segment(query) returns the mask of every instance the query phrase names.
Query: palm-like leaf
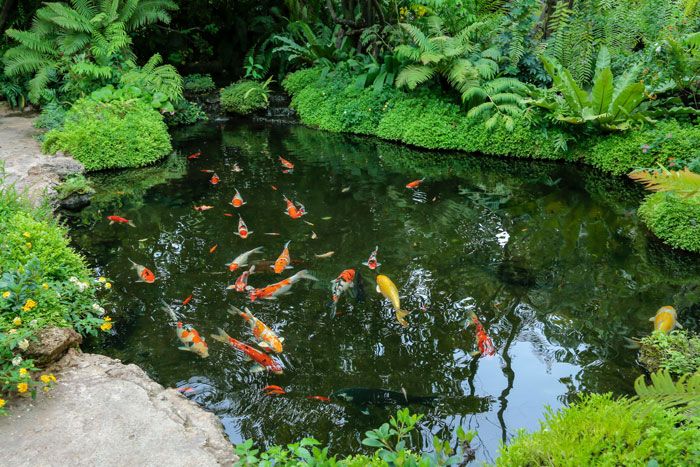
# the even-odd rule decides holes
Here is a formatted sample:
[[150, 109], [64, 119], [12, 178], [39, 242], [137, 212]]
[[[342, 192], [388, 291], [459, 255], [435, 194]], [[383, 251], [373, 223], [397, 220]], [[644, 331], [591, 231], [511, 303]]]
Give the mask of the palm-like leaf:
[[648, 401], [658, 406], [659, 405], [666, 409], [677, 409], [686, 414], [691, 419], [696, 419], [700, 418], [700, 373], [684, 375], [675, 383], [667, 370], [663, 370], [651, 374], [652, 385], [648, 386], [644, 380], [644, 376], [638, 377], [634, 385], [637, 395], [634, 399], [644, 402]]
[[688, 198], [695, 197], [700, 191], [700, 175], [690, 171], [687, 167], [683, 170], [675, 171], [670, 171], [662, 167], [657, 170], [641, 170], [633, 172], [628, 175], [631, 179], [644, 184], [645, 188], [651, 191], [667, 192], [672, 191], [684, 198]]
[[403, 68], [396, 78], [396, 86], [401, 87], [406, 85], [411, 89], [415, 89], [416, 86], [430, 80], [436, 73], [436, 69], [429, 66], [411, 65]]

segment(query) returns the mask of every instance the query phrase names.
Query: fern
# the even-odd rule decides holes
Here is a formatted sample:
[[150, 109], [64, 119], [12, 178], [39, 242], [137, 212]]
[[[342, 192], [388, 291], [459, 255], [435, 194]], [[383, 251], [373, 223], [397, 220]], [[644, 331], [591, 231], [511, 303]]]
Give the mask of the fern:
[[667, 370], [663, 370], [651, 374], [652, 385], [648, 386], [644, 380], [644, 376], [638, 377], [634, 385], [637, 396], [633, 399], [642, 402], [650, 402], [657, 406], [660, 405], [666, 409], [676, 409], [686, 414], [689, 419], [696, 419], [700, 417], [700, 372], [693, 375], [688, 374], [683, 376], [675, 383]]
[[632, 179], [643, 184], [645, 188], [651, 191], [668, 192], [674, 192], [683, 198], [691, 198], [695, 201], [700, 202], [700, 200], [697, 195], [700, 191], [700, 175], [690, 171], [687, 167], [683, 170], [675, 171], [670, 171], [662, 167], [657, 170], [641, 170], [630, 173], [628, 176]]

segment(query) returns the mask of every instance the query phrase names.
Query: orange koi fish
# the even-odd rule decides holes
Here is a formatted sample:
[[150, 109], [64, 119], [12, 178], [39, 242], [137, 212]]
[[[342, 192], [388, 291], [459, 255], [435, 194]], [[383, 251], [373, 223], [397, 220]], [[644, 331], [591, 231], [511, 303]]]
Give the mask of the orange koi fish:
[[307, 398], [312, 399], [319, 400], [323, 401], [330, 402], [330, 399], [322, 396], [307, 396]]
[[192, 299], [193, 295], [192, 294], [190, 295], [183, 301], [182, 305], [185, 305]]
[[277, 189], [274, 185], [270, 185], [273, 190], [277, 191]]
[[218, 184], [220, 180], [217, 174], [215, 172], [210, 180], [210, 182], [214, 185]]
[[252, 231], [248, 231], [248, 229], [245, 223], [240, 215], [239, 216], [238, 232], [235, 232], [234, 235], [237, 235], [244, 239], [248, 237], [249, 235], [253, 233]]
[[236, 188], [236, 192], [230, 204], [235, 207], [240, 207], [244, 205], [248, 203], [244, 202], [240, 194]]
[[274, 385], [269, 385], [265, 387], [260, 391], [271, 390], [277, 390], [284, 391], [284, 389], [282, 387]]
[[133, 265], [133, 267], [136, 271], [139, 278], [138, 282], [154, 283], [155, 279], [154, 274], [150, 270], [143, 266], [136, 263], [129, 259], [128, 259]]
[[201, 153], [200, 152], [196, 152], [198, 153], [193, 154], [188, 157], [188, 159], [194, 159], [199, 157]]
[[249, 296], [251, 301], [255, 301], [257, 299], [265, 299], [272, 300], [277, 299], [278, 296], [285, 294], [291, 289], [292, 285], [302, 279], [317, 281], [318, 279], [313, 276], [306, 270], [303, 270], [290, 277], [274, 284], [269, 285], [261, 289], [252, 289]]
[[330, 318], [333, 319], [336, 314], [336, 309], [337, 303], [341, 295], [350, 288], [354, 287], [355, 273], [354, 269], [349, 269], [343, 271], [335, 280], [331, 281], [332, 285], [332, 301], [330, 305], [331, 311]]
[[189, 325], [182, 326], [183, 324], [177, 317], [169, 306], [164, 301], [164, 311], [168, 312], [173, 320], [177, 322], [177, 334], [183, 345], [177, 349], [195, 353], [203, 358], [208, 358], [208, 350], [206, 342], [201, 337], [198, 332]]
[[208, 173], [214, 173], [214, 170], [208, 169], [202, 169], [201, 172]]
[[255, 265], [252, 265], [249, 270], [244, 272], [236, 281], [233, 285], [228, 286], [227, 289], [233, 289], [238, 292], [242, 292], [246, 291], [249, 287], [247, 284], [248, 276], [253, 273], [255, 269]]
[[477, 342], [479, 350], [472, 353], [472, 355], [492, 356], [496, 353], [492, 342], [490, 338], [486, 333], [483, 327], [475, 314], [472, 311], [471, 313], [472, 320], [476, 326], [476, 332]]
[[197, 211], [205, 211], [213, 208], [213, 206], [201, 205], [203, 206], [194, 206], [194, 209]]
[[219, 328], [218, 330], [218, 334], [213, 334], [211, 337], [221, 342], [227, 342], [234, 348], [239, 350], [258, 363], [251, 368], [251, 372], [257, 372], [267, 370], [275, 374], [281, 375], [284, 372], [282, 366], [275, 360], [271, 357], [263, 353], [244, 343], [238, 341], [230, 337], [226, 332]]
[[286, 210], [286, 214], [292, 218], [297, 219], [306, 214], [307, 214], [304, 207], [301, 203], [296, 203], [299, 207], [299, 209], [288, 199], [283, 194], [283, 197], [287, 204]]
[[422, 179], [411, 182], [406, 185], [406, 188], [414, 188], [416, 187], [425, 180], [424, 178]]
[[287, 393], [283, 390], [272, 390], [264, 394], [267, 395], [273, 395], [271, 394], [282, 395]]
[[293, 267], [289, 265], [290, 261], [290, 257], [288, 247], [290, 240], [285, 245], [283, 252], [279, 256], [272, 267], [275, 273], [279, 274], [286, 269], [290, 269]]
[[263, 246], [258, 247], [243, 253], [236, 257], [231, 263], [227, 264], [229, 266], [229, 270], [232, 271], [236, 270], [237, 268], [247, 266], [247, 262], [250, 255], [257, 253], [261, 253], [263, 249]]
[[233, 315], [237, 313], [249, 322], [253, 334], [259, 341], [258, 345], [264, 349], [271, 348], [278, 353], [282, 353], [282, 343], [284, 342], [284, 338], [279, 337], [265, 324], [254, 316], [250, 310], [244, 306], [245, 312], [235, 307], [232, 307], [235, 312], [230, 310], [228, 312]]
[[293, 169], [295, 165], [290, 162], [281, 157], [279, 157], [280, 160], [282, 164], [282, 166], [286, 167], [288, 169]]
[[174, 389], [178, 392], [182, 393], [183, 394], [188, 393], [192, 394], [197, 392], [191, 387], [182, 387], [180, 388]]
[[233, 215], [228, 213], [224, 213], [224, 215], [229, 217], [233, 217]]
[[235, 172], [240, 172], [243, 170], [236, 164], [238, 163], [234, 163], [233, 168], [232, 166], [232, 171]]
[[381, 263], [378, 263], [376, 258], [378, 249], [377, 245], [372, 253], [367, 262], [361, 264], [368, 266], [368, 267], [373, 270], [377, 267], [381, 265]]
[[122, 217], [116, 216], [106, 216], [108, 217], [106, 218], [110, 220], [110, 225], [114, 224], [115, 222], [118, 223], [123, 223], [128, 225], [132, 227], [136, 227], [134, 223], [133, 222]]
[[215, 252], [214, 251], [218, 246], [218, 244], [214, 246], [208, 251], [211, 253]]

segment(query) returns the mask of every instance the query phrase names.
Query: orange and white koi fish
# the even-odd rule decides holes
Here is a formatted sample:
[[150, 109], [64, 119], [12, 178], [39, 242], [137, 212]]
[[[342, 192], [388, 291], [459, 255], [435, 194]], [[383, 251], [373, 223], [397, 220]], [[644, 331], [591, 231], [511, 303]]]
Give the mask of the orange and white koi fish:
[[381, 263], [378, 263], [376, 258], [378, 249], [377, 245], [372, 253], [367, 262], [361, 264], [368, 266], [368, 267], [373, 270], [377, 267], [381, 265]]
[[133, 265], [133, 267], [136, 271], [139, 277], [138, 282], [155, 283], [155, 276], [150, 270], [143, 266], [136, 263], [129, 259], [128, 259]]
[[106, 216], [108, 217], [106, 218], [110, 220], [110, 225], [114, 224], [115, 223], [123, 223], [128, 225], [132, 227], [136, 227], [134, 223], [133, 222], [122, 217], [116, 216]]
[[179, 350], [189, 351], [195, 353], [203, 358], [208, 358], [208, 350], [206, 342], [201, 337], [198, 332], [189, 325], [185, 325], [180, 321], [172, 310], [165, 301], [164, 303], [164, 310], [168, 312], [173, 320], [177, 322], [177, 332], [179, 338], [183, 344], [183, 346], [179, 347]]
[[307, 270], [302, 270], [290, 277], [274, 284], [269, 285], [261, 289], [252, 289], [249, 296], [251, 301], [255, 301], [257, 299], [265, 299], [272, 300], [277, 299], [278, 296], [288, 293], [294, 283], [295, 283], [302, 279], [317, 281], [318, 279], [310, 274], [309, 274]]
[[241, 316], [249, 323], [254, 336], [260, 341], [258, 345], [263, 348], [270, 348], [276, 352], [281, 353], [283, 349], [282, 346], [284, 339], [277, 336], [270, 328], [257, 318], [253, 316], [252, 312], [246, 307], [244, 312], [235, 307], [232, 307], [234, 311], [229, 310], [228, 312], [233, 315], [239, 314]]
[[263, 249], [263, 246], [258, 247], [243, 253], [236, 257], [232, 262], [227, 264], [229, 266], [229, 270], [232, 271], [236, 270], [237, 268], [247, 266], [247, 262], [250, 255], [257, 253], [261, 253]]
[[220, 179], [216, 173], [215, 172], [210, 180], [210, 182], [214, 185], [215, 185], [219, 183]]
[[255, 265], [253, 265], [239, 277], [234, 284], [227, 287], [227, 289], [233, 289], [238, 292], [243, 292], [250, 288], [247, 284], [248, 276], [253, 273], [255, 269]]
[[282, 164], [282, 166], [286, 167], [288, 169], [293, 169], [295, 165], [290, 162], [281, 157], [279, 157], [280, 160]]
[[197, 211], [205, 211], [213, 208], [213, 206], [201, 205], [203, 206], [194, 206], [194, 209]]
[[295, 219], [299, 218], [307, 213], [303, 205], [297, 202], [296, 205], [299, 206], [298, 210], [294, 203], [287, 198], [283, 194], [283, 197], [287, 204], [286, 210], [286, 214], [290, 216], [291, 218]]
[[283, 372], [283, 368], [278, 362], [268, 355], [261, 352], [248, 345], [230, 337], [226, 332], [219, 328], [218, 330], [218, 334], [213, 334], [211, 337], [221, 342], [228, 342], [232, 347], [241, 351], [247, 356], [257, 363], [251, 368], [251, 372], [257, 372], [267, 370], [275, 374], [281, 375]]
[[248, 231], [248, 229], [245, 223], [240, 215], [239, 216], [238, 232], [235, 232], [234, 235], [237, 235], [244, 239], [248, 237], [249, 235], [253, 233], [253, 231]]
[[214, 173], [214, 170], [208, 169], [202, 169], [201, 172], [208, 173]]
[[411, 182], [406, 185], [406, 188], [414, 188], [416, 187], [425, 180], [424, 178], [422, 179]]
[[285, 245], [283, 252], [279, 256], [272, 267], [275, 273], [279, 274], [286, 269], [291, 269], [293, 266], [289, 266], [290, 258], [288, 246], [290, 242], [289, 240]]
[[342, 272], [335, 280], [331, 281], [332, 285], [332, 301], [330, 305], [331, 312], [330, 316], [331, 320], [335, 317], [337, 304], [340, 297], [343, 293], [352, 287], [354, 287], [355, 277], [355, 271], [352, 269], [347, 269]]
[[248, 203], [244, 202], [240, 194], [236, 188], [236, 192], [230, 204], [235, 207], [240, 207], [244, 205]]
[[323, 401], [330, 402], [330, 399], [322, 396], [307, 396], [308, 399], [312, 399], [319, 400]]
[[492, 342], [490, 338], [486, 333], [483, 327], [475, 314], [471, 311], [471, 316], [472, 320], [476, 326], [476, 331], [477, 343], [479, 351], [472, 352], [472, 355], [492, 356], [496, 353]]
[[188, 159], [194, 159], [199, 157], [201, 153], [200, 152], [196, 152], [198, 153], [193, 154], [188, 157]]
[[243, 170], [236, 164], [238, 163], [234, 163], [233, 168], [232, 166], [232, 171], [235, 172], [240, 172]]

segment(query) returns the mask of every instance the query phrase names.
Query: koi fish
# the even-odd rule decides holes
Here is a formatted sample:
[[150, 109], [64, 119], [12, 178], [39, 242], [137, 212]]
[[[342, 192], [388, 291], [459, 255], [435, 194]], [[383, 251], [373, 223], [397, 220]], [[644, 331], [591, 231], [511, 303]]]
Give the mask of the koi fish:
[[286, 167], [288, 169], [293, 169], [295, 165], [290, 162], [281, 157], [279, 157], [280, 160], [282, 164], [282, 166]]
[[323, 401], [330, 402], [330, 399], [322, 396], [307, 396], [308, 399], [312, 399], [319, 400]]
[[183, 301], [182, 305], [185, 305], [192, 299], [193, 295], [192, 294], [190, 295]]
[[128, 259], [133, 265], [133, 267], [136, 271], [139, 278], [138, 282], [154, 283], [155, 279], [154, 274], [150, 270], [143, 266], [136, 263], [129, 259]]
[[201, 337], [198, 332], [189, 325], [185, 325], [180, 321], [172, 310], [165, 301], [164, 303], [164, 311], [168, 312], [173, 320], [177, 322], [177, 333], [179, 338], [183, 345], [183, 346], [178, 347], [179, 350], [190, 351], [195, 353], [203, 358], [208, 358], [208, 350], [206, 342]]
[[313, 231], [312, 230], [311, 239], [316, 239], [318, 238], [317, 234]]
[[252, 289], [249, 296], [251, 301], [255, 301], [257, 299], [267, 299], [272, 300], [277, 299], [278, 296], [287, 294], [293, 285], [295, 283], [302, 279], [317, 281], [318, 279], [310, 274], [309, 274], [307, 270], [302, 270], [290, 277], [274, 284], [269, 285], [261, 289]]
[[347, 269], [342, 272], [335, 280], [331, 281], [332, 285], [332, 301], [330, 305], [331, 312], [330, 317], [332, 320], [335, 316], [337, 303], [341, 295], [346, 291], [352, 287], [354, 287], [355, 271], [352, 269]]
[[275, 352], [280, 353], [282, 352], [282, 343], [284, 342], [284, 338], [278, 337], [270, 328], [257, 318], [253, 316], [252, 312], [246, 307], [244, 307], [245, 313], [236, 307], [232, 307], [235, 312], [230, 310], [228, 312], [233, 315], [237, 313], [249, 322], [254, 336], [260, 341], [258, 345], [263, 348], [272, 348]]
[[229, 217], [233, 217], [233, 215], [228, 213], [224, 213], [225, 216]]
[[247, 282], [249, 275], [253, 273], [255, 269], [255, 265], [252, 265], [249, 270], [244, 272], [236, 281], [233, 285], [227, 287], [227, 289], [234, 289], [238, 292], [243, 292], [249, 288]]
[[416, 187], [425, 180], [424, 178], [422, 179], [411, 182], [406, 185], [406, 188], [414, 188]]
[[269, 385], [265, 387], [260, 391], [271, 390], [278, 390], [283, 391], [285, 390], [281, 387], [276, 385]]
[[194, 209], [197, 211], [205, 211], [213, 208], [213, 206], [201, 205], [203, 206], [194, 206]]
[[233, 271], [240, 267], [247, 266], [248, 259], [251, 254], [262, 253], [263, 247], [261, 246], [248, 251], [241, 254], [232, 261], [232, 262], [227, 264], [229, 267], [230, 271]]
[[207, 169], [202, 169], [201, 172], [208, 173], [213, 173], [214, 171], [215, 170]]
[[277, 189], [274, 185], [270, 185], [273, 190], [277, 191]]
[[218, 244], [214, 246], [208, 251], [211, 253], [215, 252], [214, 251], [218, 246]]
[[[663, 306], [657, 310], [656, 315], [648, 320], [654, 322], [654, 331], [660, 331], [668, 335], [674, 328], [684, 329], [677, 320], [677, 311], [671, 306]], [[625, 337], [625, 340], [629, 343], [625, 346], [628, 348], [640, 348], [642, 343], [638, 340]]]
[[123, 223], [128, 225], [132, 227], [136, 227], [134, 223], [133, 222], [122, 217], [116, 216], [106, 216], [108, 217], [106, 218], [110, 220], [110, 225], [114, 224], [115, 223]]
[[230, 204], [235, 207], [239, 207], [246, 204], [248, 203], [244, 202], [240, 194], [236, 188], [236, 192]]
[[197, 392], [191, 387], [182, 387], [180, 388], [175, 389], [176, 391], [181, 393], [183, 394], [188, 393], [193, 394]]
[[244, 239], [248, 237], [249, 235], [253, 233], [253, 231], [248, 231], [248, 229], [245, 223], [240, 215], [239, 216], [238, 232], [234, 232], [234, 235], [237, 235]]
[[276, 232], [267, 232], [265, 233], [264, 234], [264, 235], [273, 236], [279, 236], [280, 234]]
[[273, 395], [271, 394], [282, 395], [287, 393], [283, 390], [271, 390], [264, 394], [267, 395]]
[[188, 159], [194, 159], [199, 157], [201, 153], [200, 152], [196, 152], [198, 153], [193, 154], [188, 157]]
[[404, 318], [410, 312], [400, 309], [400, 300], [398, 290], [392, 281], [386, 275], [377, 275], [377, 292], [381, 293], [383, 296], [391, 301], [395, 311], [398, 322], [404, 326], [408, 325]]
[[474, 355], [491, 356], [495, 354], [495, 350], [492, 342], [490, 338], [486, 333], [483, 327], [475, 314], [471, 311], [471, 316], [472, 320], [476, 326], [476, 331], [477, 343], [479, 350], [472, 353]]
[[232, 171], [235, 172], [240, 172], [243, 170], [236, 164], [238, 163], [234, 163], [233, 168], [232, 166]]
[[376, 258], [378, 249], [377, 245], [372, 253], [367, 262], [361, 264], [368, 266], [368, 267], [373, 270], [382, 264], [378, 263]]
[[210, 182], [214, 185], [218, 184], [220, 180], [217, 174], [215, 172], [210, 180]]
[[322, 254], [315, 254], [315, 257], [320, 258], [327, 258], [332, 256], [335, 252], [333, 251], [329, 251], [329, 252]]
[[293, 169], [286, 169], [282, 171], [282, 173], [286, 174], [294, 172], [293, 171]]
[[116, 191], [113, 193], [118, 194], [123, 194], [126, 192], [120, 191]]
[[218, 330], [218, 334], [212, 334], [211, 337], [221, 342], [227, 342], [234, 348], [239, 350], [245, 354], [248, 359], [253, 359], [256, 363], [251, 369], [251, 372], [257, 372], [267, 370], [275, 374], [280, 375], [283, 373], [283, 368], [278, 362], [268, 355], [263, 353], [244, 343], [238, 341], [230, 337], [226, 332], [219, 328]]
[[288, 247], [290, 240], [285, 245], [283, 252], [279, 256], [272, 267], [275, 273], [279, 274], [286, 269], [290, 269], [293, 267], [289, 265], [290, 261], [290, 257]]
[[299, 206], [298, 210], [294, 203], [293, 203], [287, 198], [283, 195], [283, 197], [287, 204], [286, 210], [286, 214], [290, 216], [291, 218], [295, 219], [299, 218], [307, 213], [303, 205], [297, 202], [296, 205]]

